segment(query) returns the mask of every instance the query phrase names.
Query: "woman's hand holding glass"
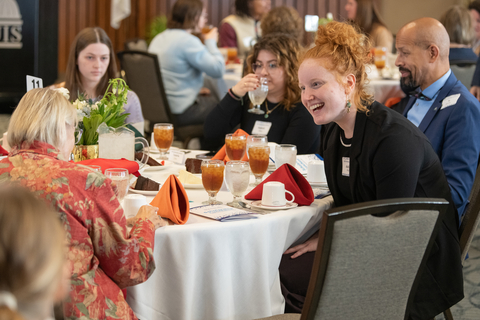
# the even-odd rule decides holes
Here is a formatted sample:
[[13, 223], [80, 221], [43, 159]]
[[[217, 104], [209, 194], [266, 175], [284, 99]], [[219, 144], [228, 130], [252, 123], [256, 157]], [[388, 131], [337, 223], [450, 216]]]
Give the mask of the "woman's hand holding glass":
[[232, 88], [233, 93], [239, 97], [243, 97], [247, 92], [252, 91], [256, 89], [260, 86], [260, 82], [258, 77], [255, 74], [251, 73], [253, 74], [248, 74], [244, 77], [234, 86]]

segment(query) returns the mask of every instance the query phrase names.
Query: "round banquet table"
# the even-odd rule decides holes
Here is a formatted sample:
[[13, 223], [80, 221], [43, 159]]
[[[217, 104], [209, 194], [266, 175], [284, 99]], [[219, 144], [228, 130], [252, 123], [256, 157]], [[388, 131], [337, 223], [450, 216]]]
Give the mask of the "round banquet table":
[[[149, 279], [143, 284], [128, 288], [127, 301], [140, 319], [167, 319], [171, 320], [192, 319], [253, 319], [283, 313], [284, 301], [280, 288], [278, 268], [283, 252], [294, 243], [302, 242], [308, 238], [319, 224], [322, 213], [334, 204], [331, 197], [316, 200], [309, 206], [303, 206], [287, 210], [273, 211], [255, 215], [257, 219], [250, 219], [225, 222], [220, 222], [191, 214], [185, 225], [171, 225], [156, 230], [154, 253], [156, 269]], [[159, 171], [143, 171], [142, 175], [149, 177], [161, 183], [171, 174], [176, 174], [185, 167], [167, 161], [164, 169]], [[186, 189], [192, 207], [199, 205], [208, 198], [206, 191], [202, 189]], [[225, 203], [231, 201], [233, 197], [228, 191], [220, 191], [216, 198]], [[185, 157], [192, 157], [199, 152], [191, 151]], [[154, 196], [148, 196], [149, 202]]]

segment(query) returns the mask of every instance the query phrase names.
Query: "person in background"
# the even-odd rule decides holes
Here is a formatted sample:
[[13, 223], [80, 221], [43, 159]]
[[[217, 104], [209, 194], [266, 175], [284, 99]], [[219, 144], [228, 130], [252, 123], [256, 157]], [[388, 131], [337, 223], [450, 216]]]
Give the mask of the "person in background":
[[61, 302], [68, 292], [70, 273], [70, 268], [66, 261], [65, 255], [67, 244], [64, 231], [57, 214], [43, 202], [35, 198], [33, 194], [26, 189], [12, 184], [3, 183], [0, 188], [0, 319], [19, 320], [45, 320], [51, 317], [54, 303]]
[[293, 7], [285, 6], [280, 6], [274, 8], [267, 13], [262, 19], [260, 24], [263, 36], [273, 33], [278, 33], [286, 35], [290, 35], [295, 38], [300, 42], [303, 39], [304, 29], [303, 19], [299, 15], [297, 11]]
[[472, 50], [478, 55], [480, 54], [480, 0], [474, 0], [469, 3], [468, 8], [469, 11], [472, 19], [473, 28], [475, 33], [475, 38]]
[[468, 198], [473, 185], [480, 152], [480, 103], [469, 93], [467, 88], [457, 79], [450, 69], [449, 56], [450, 39], [445, 28], [438, 20], [431, 18], [422, 18], [403, 26], [397, 34], [396, 45], [398, 54], [396, 64], [401, 74], [401, 82], [408, 87], [417, 87], [416, 91], [411, 96], [404, 98], [408, 102], [392, 108], [405, 116], [428, 137], [443, 166], [459, 216], [463, 215], [468, 202]]
[[[463, 279], [458, 236], [458, 217], [441, 164], [428, 139], [409, 121], [401, 115], [377, 102], [365, 91], [367, 78], [366, 65], [369, 61], [370, 47], [366, 36], [357, 32], [353, 26], [338, 22], [332, 22], [318, 28], [314, 47], [305, 54], [298, 70], [302, 101], [316, 123], [322, 126], [320, 154], [324, 159], [327, 182], [336, 207], [384, 199], [419, 197], [446, 198], [450, 203], [435, 242], [435, 249], [427, 259], [426, 271], [421, 274], [418, 288], [409, 313], [410, 319], [431, 319], [463, 298]], [[285, 252], [280, 265], [280, 279], [286, 302], [286, 312], [301, 312], [305, 298], [318, 240], [318, 233], [304, 243], [289, 249]]]
[[[213, 150], [220, 148], [224, 143], [225, 135], [233, 132], [238, 125], [249, 134], [262, 134], [268, 136], [268, 141], [283, 144], [296, 144], [298, 154], [317, 153], [320, 139], [320, 127], [316, 126], [301, 102], [296, 70], [301, 49], [300, 45], [296, 38], [278, 33], [274, 33], [262, 37], [255, 45], [252, 53], [248, 58], [249, 73], [230, 89], [223, 99], [208, 116], [205, 122], [204, 131], [205, 141], [209, 143], [206, 148]], [[259, 115], [247, 112], [253, 106], [247, 93], [256, 89], [259, 85], [259, 77], [267, 77], [268, 85], [268, 94], [265, 101], [261, 107], [266, 113]]]
[[219, 30], [219, 47], [234, 47], [238, 48], [238, 56], [243, 59], [248, 53], [259, 37], [261, 36], [262, 32], [259, 26], [259, 22], [262, 18], [271, 8], [271, 0], [235, 0], [235, 14], [230, 15], [222, 20]]
[[388, 52], [391, 52], [393, 48], [393, 36], [380, 16], [379, 11], [374, 0], [347, 0], [345, 7], [347, 14], [347, 18], [355, 23], [360, 29], [364, 33], [368, 36], [373, 47], [386, 47]]
[[72, 268], [70, 272], [71, 281], [69, 298], [63, 303], [65, 318], [114, 319], [137, 319], [127, 303], [121, 289], [146, 281], [155, 269], [153, 254], [155, 229], [167, 224], [156, 215], [157, 208], [150, 206], [143, 206], [131, 221], [132, 229], [128, 232], [123, 209], [115, 194], [116, 185], [104, 175], [86, 167], [67, 161], [75, 142], [76, 108], [57, 90], [45, 88], [31, 90], [24, 95], [11, 117], [8, 130], [8, 141], [12, 149], [9, 155], [0, 161], [0, 184], [6, 182], [16, 182], [34, 192], [37, 197], [48, 203], [58, 212], [60, 221], [63, 223], [69, 245], [67, 254], [67, 258]]
[[[96, 27], [84, 29], [77, 34], [71, 46], [66, 71], [65, 82], [59, 85], [65, 87], [69, 90], [71, 101], [75, 101], [80, 95], [84, 95], [90, 99], [100, 100], [107, 89], [109, 79], [117, 78], [117, 67], [114, 50], [110, 39], [103, 29]], [[138, 97], [134, 92], [130, 90], [127, 95], [127, 104], [124, 106], [125, 112], [130, 114], [125, 121], [135, 127], [140, 133], [144, 134], [144, 120], [140, 102]]]
[[148, 51], [158, 56], [160, 67], [167, 97], [171, 111], [176, 117], [177, 125], [203, 124], [206, 117], [219, 101], [218, 95], [214, 94], [216, 88], [204, 88], [204, 73], [211, 77], [216, 78], [222, 77], [225, 71], [225, 64], [223, 56], [217, 48], [218, 29], [214, 28], [204, 36], [205, 45], [191, 32], [200, 32], [207, 20], [207, 14], [202, 1], [198, 0], [177, 0], [173, 6], [167, 25], [168, 29], [157, 35], [150, 44]]
[[472, 20], [470, 14], [466, 8], [459, 5], [453, 6], [442, 15], [439, 21], [443, 24], [448, 34], [450, 41], [449, 60], [451, 64], [457, 61], [461, 61], [467, 63], [475, 63], [478, 58], [472, 49], [472, 44], [475, 36], [473, 27], [472, 26]]

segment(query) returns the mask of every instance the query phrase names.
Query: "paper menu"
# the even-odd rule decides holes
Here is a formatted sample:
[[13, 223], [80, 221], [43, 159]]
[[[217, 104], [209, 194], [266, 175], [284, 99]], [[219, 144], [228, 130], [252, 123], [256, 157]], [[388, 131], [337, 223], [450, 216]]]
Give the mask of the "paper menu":
[[190, 208], [190, 213], [202, 216], [219, 221], [226, 221], [246, 219], [255, 219], [258, 217], [253, 215], [254, 213], [224, 205], [204, 205]]

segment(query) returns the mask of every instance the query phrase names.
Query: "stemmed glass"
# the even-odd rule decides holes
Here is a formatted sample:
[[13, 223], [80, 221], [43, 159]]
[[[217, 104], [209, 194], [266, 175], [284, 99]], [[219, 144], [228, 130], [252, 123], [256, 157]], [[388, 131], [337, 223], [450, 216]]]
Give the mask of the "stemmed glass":
[[173, 142], [174, 135], [174, 131], [173, 124], [167, 123], [158, 123], [154, 125], [154, 136], [155, 144], [160, 152], [160, 156], [159, 159], [164, 160], [168, 160], [167, 152]]
[[203, 185], [209, 196], [209, 200], [201, 203], [204, 204], [212, 205], [217, 204], [222, 204], [222, 202], [216, 200], [216, 196], [218, 192], [221, 188], [223, 181], [224, 174], [224, 170], [225, 166], [223, 160], [203, 160], [201, 165], [202, 177], [202, 181]]
[[249, 170], [249, 166], [248, 162], [244, 161], [228, 161], [225, 167], [225, 177], [226, 183], [230, 191], [234, 197], [232, 202], [227, 203], [227, 205], [237, 208], [243, 208], [239, 203], [248, 187], [250, 174]]
[[374, 50], [374, 62], [380, 77], [382, 78], [384, 77], [383, 72], [383, 70], [386, 66], [387, 52], [387, 48], [385, 47], [376, 47]]
[[255, 181], [253, 186], [256, 186], [262, 182], [262, 177], [266, 172], [268, 168], [269, 163], [270, 147], [267, 145], [261, 145], [255, 144], [250, 146], [248, 150], [250, 168], [252, 172], [255, 177]]
[[225, 138], [225, 145], [226, 153], [229, 159], [232, 160], [242, 160], [245, 154], [246, 150], [246, 144], [247, 138], [245, 135], [241, 135], [227, 134]]
[[297, 165], [296, 164], [296, 161], [297, 149], [295, 145], [289, 144], [281, 144], [275, 146], [275, 165], [277, 170], [280, 166], [281, 166], [286, 163], [288, 163], [293, 166]]
[[110, 168], [105, 170], [105, 175], [113, 181], [117, 188], [116, 187], [115, 193], [117, 197], [120, 202], [123, 201], [124, 198], [128, 192], [130, 178], [129, 177], [129, 173], [128, 169], [120, 168]]
[[256, 114], [262, 114], [266, 113], [264, 111], [260, 109], [260, 105], [264, 102], [268, 94], [268, 91], [267, 78], [261, 77], [260, 80], [260, 86], [253, 91], [248, 92], [250, 100], [255, 107], [251, 109], [248, 110], [248, 112]]
[[253, 145], [268, 145], [268, 137], [265, 135], [249, 135], [247, 138], [247, 157], [248, 155], [248, 149]]

